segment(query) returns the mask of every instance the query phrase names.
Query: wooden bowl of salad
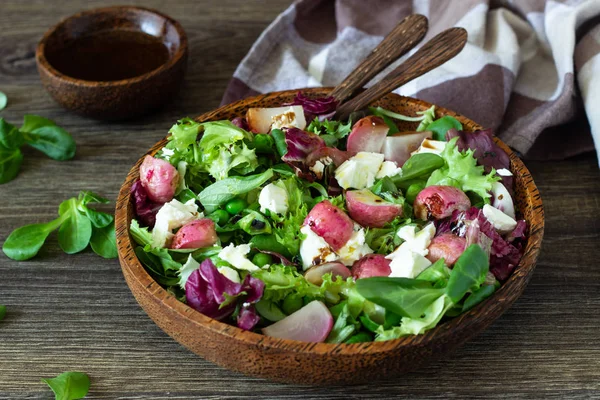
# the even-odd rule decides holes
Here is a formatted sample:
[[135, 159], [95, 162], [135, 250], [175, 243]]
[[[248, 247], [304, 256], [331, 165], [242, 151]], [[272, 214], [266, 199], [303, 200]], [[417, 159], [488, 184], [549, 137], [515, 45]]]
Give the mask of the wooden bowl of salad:
[[180, 120], [170, 131], [171, 135], [154, 145], [131, 169], [121, 189], [116, 208], [116, 227], [119, 256], [125, 278], [137, 301], [161, 329], [195, 353], [226, 368], [277, 381], [307, 384], [354, 384], [398, 376], [441, 357], [487, 328], [519, 298], [533, 273], [544, 231], [544, 215], [541, 197], [527, 168], [511, 149], [471, 119], [416, 99], [390, 94], [365, 111], [351, 116], [352, 123], [328, 121], [336, 107], [327, 87], [271, 93], [242, 100], [191, 119]]

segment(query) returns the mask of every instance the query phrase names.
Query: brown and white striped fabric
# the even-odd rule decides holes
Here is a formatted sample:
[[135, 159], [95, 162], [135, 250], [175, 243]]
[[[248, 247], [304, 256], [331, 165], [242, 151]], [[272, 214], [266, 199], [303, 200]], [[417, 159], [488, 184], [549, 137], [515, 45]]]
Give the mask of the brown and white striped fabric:
[[456, 111], [495, 131], [499, 137], [526, 157], [538, 159], [558, 159], [588, 151], [600, 146], [600, 0], [506, 0], [502, 1], [478, 0], [300, 0], [289, 7], [264, 31], [237, 69], [223, 99], [224, 104], [255, 94], [288, 89], [322, 86], [335, 86], [364, 58], [401, 19], [412, 13], [424, 14], [429, 20], [429, 32], [422, 43], [443, 30], [453, 26], [465, 27], [469, 35], [468, 43], [459, 55], [442, 66], [396, 90], [400, 94], [415, 97]]

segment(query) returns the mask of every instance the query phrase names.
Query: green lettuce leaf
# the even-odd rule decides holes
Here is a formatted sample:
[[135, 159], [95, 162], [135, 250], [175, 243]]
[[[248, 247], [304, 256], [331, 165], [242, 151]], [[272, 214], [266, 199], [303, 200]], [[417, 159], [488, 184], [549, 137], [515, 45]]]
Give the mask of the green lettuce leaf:
[[299, 273], [292, 267], [275, 264], [266, 269], [262, 269], [252, 272], [253, 276], [263, 281], [265, 284], [262, 300], [270, 301], [275, 303], [284, 300], [290, 293], [301, 297], [308, 296], [312, 298], [323, 298], [321, 287], [314, 285], [309, 282]]
[[202, 161], [205, 166], [208, 173], [217, 180], [221, 180], [227, 178], [232, 170], [242, 175], [248, 174], [254, 171], [258, 166], [257, 156], [254, 149], [249, 149], [245, 143], [240, 144], [242, 145], [234, 144], [227, 146], [219, 146], [206, 151], [203, 154]]
[[171, 135], [168, 139], [172, 144], [170, 147], [174, 148], [180, 151], [184, 151], [192, 144], [196, 143], [197, 137], [200, 131], [201, 124], [189, 118], [184, 118], [173, 125], [169, 131]]
[[300, 231], [308, 212], [308, 208], [306, 203], [302, 201], [304, 192], [301, 187], [297, 177], [293, 176], [279, 180], [275, 184], [285, 189], [288, 196], [288, 211], [286, 216], [268, 212], [270, 217], [274, 221], [273, 228], [273, 233], [278, 243], [286, 247], [289, 253], [293, 256], [299, 255], [300, 241], [304, 238]]
[[473, 155], [474, 151], [470, 149], [465, 152], [460, 152], [456, 144], [458, 137], [449, 141], [441, 155], [445, 162], [444, 166], [434, 171], [428, 179], [426, 186], [439, 185], [454, 186], [466, 192], [473, 192], [480, 196], [484, 201], [488, 202], [491, 196], [488, 192], [492, 189], [492, 184], [501, 179], [496, 176], [496, 172], [493, 168], [490, 173], [486, 175], [483, 166], [478, 166], [477, 161]]

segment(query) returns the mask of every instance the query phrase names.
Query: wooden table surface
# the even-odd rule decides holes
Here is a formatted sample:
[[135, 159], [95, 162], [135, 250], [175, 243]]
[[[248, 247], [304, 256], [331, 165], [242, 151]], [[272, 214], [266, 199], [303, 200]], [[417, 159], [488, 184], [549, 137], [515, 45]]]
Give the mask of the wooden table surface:
[[[392, 381], [363, 386], [314, 388], [277, 384], [227, 371], [193, 354], [162, 332], [137, 305], [124, 281], [118, 261], [101, 259], [90, 251], [70, 256], [59, 252], [56, 237], [51, 237], [37, 259], [17, 263], [0, 254], [0, 303], [8, 306], [7, 318], [0, 323], [0, 399], [49, 399], [54, 397], [40, 379], [73, 369], [88, 373], [92, 382], [89, 398], [131, 398], [144, 399], [175, 398], [230, 399], [247, 398], [298, 399], [407, 397], [412, 398], [600, 398], [600, 266], [596, 252], [600, 243], [600, 175], [595, 155], [591, 154], [562, 162], [528, 162], [546, 206], [546, 235], [535, 276], [518, 302], [484, 333], [448, 357], [421, 370]], [[289, 0], [149, 1], [127, 1], [160, 9], [180, 21], [188, 33], [191, 55], [186, 81], [179, 97], [164, 109], [143, 119], [124, 123], [101, 123], [71, 114], [54, 103], [40, 85], [35, 65], [34, 48], [41, 35], [61, 18], [82, 9], [114, 3], [110, 1], [83, 1], [67, 0], [58, 2], [2, 0], [0, 8], [0, 89], [9, 96], [9, 106], [0, 115], [17, 125], [25, 112], [50, 117], [73, 134], [78, 144], [76, 159], [60, 163], [40, 156], [34, 151], [26, 151], [24, 165], [17, 179], [0, 187], [0, 244], [17, 226], [54, 219], [59, 202], [87, 188], [114, 199], [131, 165], [154, 143], [165, 135], [172, 123], [180, 117], [197, 115], [217, 106], [231, 74], [260, 33], [289, 4]]]

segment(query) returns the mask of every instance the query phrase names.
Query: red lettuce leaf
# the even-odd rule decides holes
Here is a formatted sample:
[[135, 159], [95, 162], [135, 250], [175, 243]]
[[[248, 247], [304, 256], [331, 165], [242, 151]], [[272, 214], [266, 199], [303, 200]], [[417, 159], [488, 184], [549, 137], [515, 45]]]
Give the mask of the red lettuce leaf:
[[158, 210], [162, 207], [163, 203], [157, 203], [150, 200], [145, 189], [139, 179], [133, 185], [130, 191], [132, 195], [132, 200], [134, 207], [134, 211], [136, 218], [144, 225], [150, 227], [154, 226]]
[[237, 319], [237, 326], [244, 330], [249, 330], [253, 329], [256, 324], [260, 321], [260, 317], [257, 313], [253, 305], [247, 305], [249, 306], [243, 305], [240, 310]]
[[305, 96], [299, 91], [292, 102], [285, 105], [299, 105], [303, 107], [306, 121], [310, 122], [316, 117], [320, 120], [330, 119], [335, 114], [338, 103], [334, 97], [327, 97], [312, 99]]
[[237, 126], [237, 127], [247, 131], [250, 131], [250, 129], [246, 119], [242, 117], [237, 117], [232, 120], [231, 121], [233, 125]]

